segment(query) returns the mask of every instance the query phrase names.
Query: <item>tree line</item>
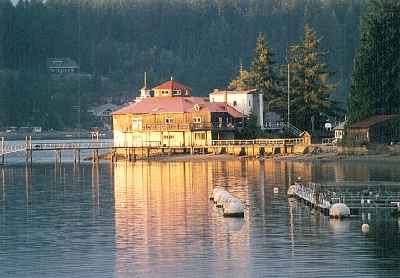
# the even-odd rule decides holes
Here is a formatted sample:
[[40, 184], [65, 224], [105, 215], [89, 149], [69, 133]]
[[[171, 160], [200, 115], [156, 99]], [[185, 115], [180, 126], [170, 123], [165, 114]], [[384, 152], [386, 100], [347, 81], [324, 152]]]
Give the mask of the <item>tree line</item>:
[[[278, 1], [246, 0], [176, 0], [172, 1], [156, 0], [149, 1], [139, 0], [98, 1], [76, 0], [19, 1], [15, 6], [8, 0], [0, 0], [0, 126], [37, 124], [50, 128], [74, 127], [78, 119], [86, 119], [85, 108], [106, 96], [135, 96], [137, 88], [141, 87], [143, 72], [147, 70], [151, 85], [167, 80], [172, 75], [178, 80], [191, 86], [195, 94], [205, 96], [214, 88], [224, 88], [237, 72], [240, 61], [247, 67], [251, 66], [254, 44], [259, 33], [265, 33], [271, 48], [277, 50], [275, 58], [278, 64], [283, 64], [288, 56], [284, 51], [303, 37], [303, 27], [307, 22], [322, 37], [321, 48], [330, 51], [326, 61], [336, 73], [334, 81], [338, 83], [337, 100], [345, 101], [350, 83], [354, 54], [358, 44], [358, 27], [365, 0], [282, 0]], [[93, 80], [65, 80], [57, 82], [49, 77], [46, 67], [46, 60], [50, 57], [70, 57], [78, 62], [82, 72], [92, 74]], [[109, 81], [106, 87], [101, 81], [104, 76]]]
[[400, 6], [400, 2], [396, 0], [372, 0], [369, 4], [365, 14], [362, 18], [361, 25], [361, 43], [356, 55], [353, 75], [348, 100], [348, 107], [349, 123], [364, 119], [371, 116], [385, 114], [400, 114]]
[[260, 34], [257, 40], [252, 63], [249, 71], [245, 70], [241, 65], [238, 76], [230, 82], [229, 88], [236, 90], [244, 90], [254, 88], [263, 95], [267, 111], [275, 111], [286, 118], [290, 123], [303, 130], [313, 131], [322, 129], [325, 122], [337, 116], [340, 116], [341, 109], [337, 102], [332, 97], [332, 93], [336, 92], [337, 85], [333, 80], [334, 73], [326, 62], [327, 54], [320, 46], [321, 42], [313, 28], [306, 24], [304, 27], [304, 32], [301, 41], [288, 47], [286, 59], [287, 64], [281, 65], [277, 64], [275, 60], [275, 54], [268, 44], [265, 35]]

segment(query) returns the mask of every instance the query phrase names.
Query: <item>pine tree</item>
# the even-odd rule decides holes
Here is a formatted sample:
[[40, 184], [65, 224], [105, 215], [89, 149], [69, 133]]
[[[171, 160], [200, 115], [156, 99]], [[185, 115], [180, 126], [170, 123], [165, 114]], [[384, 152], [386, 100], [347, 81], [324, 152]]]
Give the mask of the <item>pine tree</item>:
[[400, 3], [396, 0], [381, 0], [379, 1], [371, 1], [368, 7], [367, 13], [363, 16], [361, 26], [361, 43], [357, 53], [355, 63], [350, 91], [348, 99], [348, 106], [349, 120], [353, 122], [373, 115], [397, 113], [400, 111], [400, 89], [398, 85], [400, 81], [400, 17]]
[[271, 107], [269, 106], [275, 103], [276, 99], [280, 97], [281, 93], [279, 86], [279, 76], [277, 72], [276, 63], [274, 59], [274, 54], [268, 46], [266, 39], [264, 35], [260, 34], [257, 39], [256, 46], [250, 73], [254, 87], [263, 94], [265, 101], [267, 105], [267, 112]]
[[288, 61], [290, 65], [290, 74], [291, 78], [290, 83], [291, 89], [290, 93], [291, 105], [291, 117], [297, 127], [307, 130], [314, 131], [315, 127], [321, 127], [325, 115], [333, 114], [337, 108], [336, 103], [330, 97], [331, 93], [335, 90], [336, 85], [330, 82], [333, 73], [324, 61], [324, 59], [327, 53], [322, 51], [320, 47], [320, 42], [317, 38], [316, 32], [308, 25], [305, 25], [303, 41], [299, 44], [291, 46], [288, 51]]
[[248, 71], [244, 69], [242, 63], [240, 66], [240, 70], [238, 76], [231, 81], [228, 87], [228, 89], [233, 90], [247, 90], [252, 88], [252, 77], [249, 71]]

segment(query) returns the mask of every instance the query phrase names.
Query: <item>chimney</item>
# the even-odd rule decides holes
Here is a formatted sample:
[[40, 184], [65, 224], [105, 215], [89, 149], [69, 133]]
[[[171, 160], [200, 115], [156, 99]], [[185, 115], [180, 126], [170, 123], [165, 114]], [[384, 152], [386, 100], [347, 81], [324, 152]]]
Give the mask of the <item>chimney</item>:
[[260, 92], [258, 96], [259, 98], [259, 123], [262, 130], [264, 130], [265, 129], [264, 124], [264, 105], [263, 94], [261, 93]]

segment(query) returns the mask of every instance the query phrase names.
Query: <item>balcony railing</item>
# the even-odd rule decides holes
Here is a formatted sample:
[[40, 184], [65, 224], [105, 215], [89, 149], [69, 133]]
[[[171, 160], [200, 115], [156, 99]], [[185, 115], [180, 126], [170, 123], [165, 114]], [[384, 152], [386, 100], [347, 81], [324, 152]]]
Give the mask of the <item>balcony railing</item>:
[[194, 131], [199, 130], [216, 130], [220, 129], [225, 130], [232, 130], [236, 127], [232, 124], [221, 123], [217, 122], [218, 123], [181, 123], [159, 124], [143, 124], [142, 126], [142, 130], [149, 131], [167, 131], [188, 130]]

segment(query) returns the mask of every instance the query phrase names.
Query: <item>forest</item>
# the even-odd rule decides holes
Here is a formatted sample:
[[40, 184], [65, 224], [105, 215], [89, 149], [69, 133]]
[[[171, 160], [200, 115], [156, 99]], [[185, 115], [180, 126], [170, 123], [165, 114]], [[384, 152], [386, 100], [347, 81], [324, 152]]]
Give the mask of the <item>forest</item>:
[[[112, 97], [116, 100], [124, 96], [133, 99], [143, 83], [143, 72], [147, 72], [150, 84], [155, 85], [172, 77], [192, 87], [194, 95], [205, 96], [214, 88], [226, 88], [239, 71], [240, 64], [250, 68], [257, 37], [263, 33], [274, 51], [278, 64], [285, 64], [288, 46], [300, 41], [306, 23], [316, 31], [321, 45], [321, 49], [325, 49], [327, 62], [335, 73], [336, 91], [332, 96], [344, 106], [350, 85], [355, 53], [359, 43], [359, 27], [366, 0], [162, 0], [48, 0], [44, 2], [38, 0], [20, 1], [14, 5], [10, 0], [0, 0], [0, 126], [40, 125], [47, 128], [77, 127], [78, 122], [90, 125], [86, 112], [88, 107]], [[79, 63], [81, 73], [89, 74], [93, 78], [57, 79], [49, 77], [45, 61], [51, 57], [70, 57]]]

